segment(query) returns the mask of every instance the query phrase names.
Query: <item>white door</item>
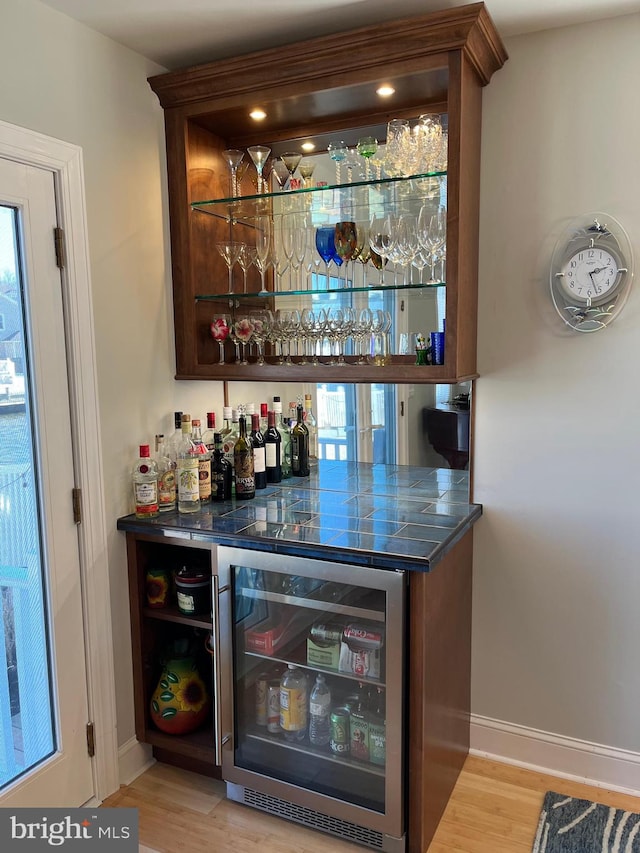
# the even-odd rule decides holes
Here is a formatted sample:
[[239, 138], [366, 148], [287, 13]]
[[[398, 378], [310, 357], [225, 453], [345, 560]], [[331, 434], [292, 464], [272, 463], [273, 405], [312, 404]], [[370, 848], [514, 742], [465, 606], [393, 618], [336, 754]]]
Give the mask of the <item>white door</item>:
[[4, 370], [0, 378], [0, 587], [2, 591], [0, 626], [0, 807], [36, 806], [71, 807], [85, 804], [94, 794], [92, 763], [87, 750], [86, 727], [89, 719], [78, 533], [73, 517], [71, 495], [75, 484], [61, 276], [54, 259], [53, 237], [57, 216], [53, 173], [49, 170], [0, 159], [0, 367]]

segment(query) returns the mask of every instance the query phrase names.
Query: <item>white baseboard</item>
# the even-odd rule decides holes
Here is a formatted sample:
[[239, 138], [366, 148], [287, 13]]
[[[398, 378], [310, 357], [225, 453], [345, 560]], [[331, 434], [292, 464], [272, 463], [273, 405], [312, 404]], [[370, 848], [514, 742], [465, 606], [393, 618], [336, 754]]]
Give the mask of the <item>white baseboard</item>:
[[156, 762], [152, 754], [152, 750], [149, 745], [140, 743], [134, 736], [118, 749], [118, 756], [119, 778], [121, 785], [128, 785], [143, 772]]
[[580, 740], [472, 714], [471, 718], [470, 747], [471, 754], [599, 787], [640, 796], [640, 753]]

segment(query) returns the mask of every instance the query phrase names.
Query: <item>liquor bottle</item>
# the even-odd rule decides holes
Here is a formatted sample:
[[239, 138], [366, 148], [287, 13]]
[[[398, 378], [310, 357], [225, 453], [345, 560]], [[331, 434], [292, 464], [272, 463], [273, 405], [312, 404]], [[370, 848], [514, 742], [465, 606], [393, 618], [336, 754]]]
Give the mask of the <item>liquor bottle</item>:
[[213, 452], [215, 440], [214, 438], [216, 430], [215, 416], [215, 412], [207, 412], [207, 428], [203, 434], [202, 439], [210, 454]]
[[287, 741], [300, 741], [305, 738], [308, 722], [308, 683], [304, 672], [293, 664], [289, 664], [280, 681], [280, 726]]
[[289, 402], [288, 422], [290, 429], [293, 429], [297, 421], [297, 406], [296, 402]]
[[214, 448], [211, 462], [212, 472], [212, 500], [215, 502], [230, 500], [232, 495], [232, 488], [233, 474], [232, 467], [227, 459], [225, 458], [222, 441], [222, 437], [220, 433], [214, 433]]
[[267, 485], [265, 440], [260, 430], [260, 419], [259, 415], [255, 413], [251, 415], [251, 425], [250, 442], [253, 447], [255, 487], [257, 489], [264, 489]]
[[267, 417], [268, 426], [264, 435], [265, 447], [265, 458], [267, 483], [280, 483], [282, 479], [281, 450], [282, 439], [280, 434], [276, 427], [276, 416], [274, 411], [269, 411]]
[[136, 518], [148, 518], [158, 516], [159, 512], [158, 495], [158, 473], [155, 461], [151, 458], [149, 444], [139, 445], [139, 457], [132, 470], [132, 481]]
[[310, 475], [309, 462], [309, 432], [303, 420], [303, 407], [300, 403], [297, 407], [297, 421], [291, 433], [292, 471], [293, 476], [305, 477]]
[[330, 743], [330, 726], [331, 692], [326, 682], [324, 675], [318, 674], [313, 688], [310, 695], [309, 720], [309, 741], [312, 746], [325, 747]]
[[175, 463], [177, 459], [177, 454], [178, 448], [182, 440], [182, 428], [181, 426], [182, 412], [175, 411], [174, 414], [174, 431], [165, 443], [165, 452], [172, 460]]
[[253, 449], [246, 430], [246, 419], [244, 415], [239, 415], [239, 435], [234, 447], [234, 463], [236, 490], [236, 498], [241, 499], [251, 499], [255, 497], [255, 483]]
[[306, 393], [304, 401], [305, 413], [304, 417], [307, 428], [309, 432], [309, 464], [310, 468], [317, 468], [319, 456], [318, 453], [318, 439], [317, 420], [312, 409], [312, 397], [310, 393]]
[[260, 403], [260, 430], [264, 437], [268, 428], [268, 406], [266, 402]]
[[182, 439], [177, 452], [177, 482], [178, 512], [183, 513], [194, 513], [200, 510], [199, 476], [199, 456], [191, 438], [191, 419], [189, 414], [182, 414]]
[[282, 410], [282, 406], [280, 397], [273, 397], [273, 403], [276, 420], [276, 428], [280, 434], [281, 438], [281, 462], [282, 480], [291, 478], [291, 435], [290, 428], [286, 425]]
[[211, 455], [203, 441], [201, 431], [201, 423], [199, 419], [192, 420], [192, 440], [198, 454], [199, 484], [200, 503], [207, 503], [211, 501]]
[[374, 699], [374, 704], [369, 723], [369, 759], [373, 764], [384, 766], [386, 762], [386, 720], [385, 697], [384, 688], [378, 686], [376, 689], [376, 695]]
[[231, 432], [232, 428], [232, 408], [229, 406], [223, 406], [223, 417], [224, 423], [222, 428], [220, 431], [222, 436], [223, 442], [227, 435]]
[[177, 501], [176, 490], [176, 478], [175, 473], [176, 467], [174, 461], [165, 453], [165, 444], [163, 435], [155, 435], [155, 453], [154, 460], [156, 464], [158, 472], [158, 497], [159, 511], [164, 512], [175, 510]]

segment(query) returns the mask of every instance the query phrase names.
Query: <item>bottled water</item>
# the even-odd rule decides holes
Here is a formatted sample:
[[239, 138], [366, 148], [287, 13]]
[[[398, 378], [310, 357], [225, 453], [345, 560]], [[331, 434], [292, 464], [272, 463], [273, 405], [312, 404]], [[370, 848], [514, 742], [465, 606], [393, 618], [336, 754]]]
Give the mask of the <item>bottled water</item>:
[[330, 740], [330, 718], [331, 692], [326, 683], [324, 675], [318, 674], [310, 696], [309, 737], [311, 745], [318, 747], [324, 747], [328, 745]]

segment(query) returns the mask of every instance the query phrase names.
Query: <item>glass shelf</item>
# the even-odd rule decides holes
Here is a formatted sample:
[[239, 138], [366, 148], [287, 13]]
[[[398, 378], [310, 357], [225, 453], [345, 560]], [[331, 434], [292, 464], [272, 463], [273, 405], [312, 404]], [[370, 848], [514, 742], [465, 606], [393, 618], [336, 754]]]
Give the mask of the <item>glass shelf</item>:
[[306, 296], [320, 296], [338, 294], [402, 291], [430, 291], [442, 287], [446, 287], [446, 282], [442, 281], [434, 283], [388, 284], [371, 284], [366, 286], [336, 287], [308, 290], [268, 291], [264, 292], [256, 291], [250, 292], [207, 294], [200, 294], [195, 296], [196, 302], [266, 299]]
[[446, 179], [447, 171], [440, 171], [406, 176], [355, 181], [348, 183], [332, 184], [266, 193], [191, 202], [191, 208], [195, 211], [205, 213], [224, 219], [232, 224], [250, 224], [257, 216], [264, 215], [296, 213], [313, 208], [314, 215], [329, 221], [336, 216], [343, 216], [345, 209], [357, 210], [374, 204], [384, 209], [391, 206], [395, 209], [405, 200], [413, 202], [438, 198], [442, 179]]

